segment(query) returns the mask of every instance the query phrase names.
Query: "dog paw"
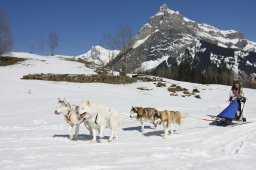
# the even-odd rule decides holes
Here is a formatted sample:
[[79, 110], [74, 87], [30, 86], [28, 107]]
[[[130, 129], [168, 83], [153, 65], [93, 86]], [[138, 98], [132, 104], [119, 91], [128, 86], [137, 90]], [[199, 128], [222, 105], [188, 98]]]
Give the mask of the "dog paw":
[[90, 143], [96, 143], [96, 140], [91, 140]]
[[169, 136], [165, 135], [164, 134], [163, 139], [168, 139], [168, 137]]

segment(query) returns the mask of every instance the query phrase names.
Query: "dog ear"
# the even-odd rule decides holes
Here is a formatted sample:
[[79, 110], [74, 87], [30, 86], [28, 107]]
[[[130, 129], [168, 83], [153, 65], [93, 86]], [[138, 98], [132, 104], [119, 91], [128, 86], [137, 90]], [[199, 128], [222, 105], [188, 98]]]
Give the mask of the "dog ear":
[[90, 101], [88, 99], [87, 104], [90, 105]]
[[66, 98], [64, 96], [64, 103], [67, 104]]
[[158, 111], [156, 110], [155, 109], [153, 114], [156, 115], [157, 115]]
[[84, 99], [82, 97], [81, 104], [84, 102]]
[[69, 110], [71, 110], [71, 106], [68, 102], [67, 105], [67, 106]]
[[76, 105], [72, 105], [72, 110], [76, 110]]
[[158, 110], [157, 115], [158, 116], [160, 116], [160, 112]]

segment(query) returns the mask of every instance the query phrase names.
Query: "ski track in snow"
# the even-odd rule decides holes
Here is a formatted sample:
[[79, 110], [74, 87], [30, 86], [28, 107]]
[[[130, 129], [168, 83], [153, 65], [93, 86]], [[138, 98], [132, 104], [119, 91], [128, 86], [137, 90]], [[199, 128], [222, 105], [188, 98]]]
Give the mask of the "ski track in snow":
[[[41, 72], [47, 73], [48, 68], [52, 71], [67, 73], [69, 69], [74, 73], [81, 73], [87, 70], [89, 74], [94, 71], [80, 67], [80, 63], [61, 61], [58, 65], [57, 58], [53, 60], [46, 57], [47, 67], [40, 67], [46, 63], [35, 61], [31, 58], [30, 65], [19, 64], [0, 68], [1, 119], [0, 130], [0, 165], [2, 170], [24, 169], [79, 170], [122, 169], [126, 170], [135, 169], [153, 170], [158, 169], [174, 169], [181, 170], [194, 169], [198, 170], [213, 169], [253, 169], [256, 165], [255, 159], [256, 149], [256, 128], [255, 124], [256, 118], [254, 112], [256, 108], [253, 99], [256, 95], [256, 91], [251, 89], [245, 89], [248, 99], [245, 108], [246, 116], [252, 123], [231, 127], [211, 126], [209, 121], [202, 120], [201, 118], [214, 119], [207, 115], [216, 115], [226, 107], [230, 87], [221, 85], [204, 85], [168, 80], [168, 85], [175, 83], [190, 90], [196, 87], [200, 90], [201, 100], [193, 97], [170, 96], [166, 88], [157, 88], [153, 82], [146, 83], [140, 82], [127, 85], [112, 85], [100, 83], [87, 84], [30, 80], [20, 80], [21, 76], [28, 73]], [[119, 140], [109, 143], [108, 138], [111, 132], [106, 128], [104, 139], [97, 138], [97, 143], [90, 143], [89, 134], [86, 128], [81, 125], [78, 139], [74, 141], [68, 139], [68, 127], [62, 115], [55, 115], [54, 112], [58, 97], [66, 97], [71, 104], [79, 105], [82, 99], [88, 99], [103, 104], [115, 107], [120, 113], [122, 123], [118, 130]], [[183, 120], [180, 133], [177, 125], [171, 126], [176, 130], [167, 139], [163, 139], [163, 128], [160, 124], [155, 131], [150, 123], [146, 123], [144, 133], [140, 133], [140, 122], [129, 118], [131, 106], [149, 106], [161, 109], [170, 109], [188, 112], [189, 116]], [[136, 89], [143, 86], [153, 89], [147, 92]], [[62, 67], [61, 64], [69, 65], [69, 68]]]

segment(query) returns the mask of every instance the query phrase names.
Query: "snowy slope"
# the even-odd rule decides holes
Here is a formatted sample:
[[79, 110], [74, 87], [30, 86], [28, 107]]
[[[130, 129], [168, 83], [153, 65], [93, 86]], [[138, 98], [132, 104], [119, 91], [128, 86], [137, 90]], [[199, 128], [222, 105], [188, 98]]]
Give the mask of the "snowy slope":
[[[176, 83], [191, 90], [198, 87], [202, 99], [190, 97], [170, 96], [166, 88], [157, 88], [153, 82], [145, 83], [141, 82], [127, 85], [114, 85], [99, 83], [87, 84], [83, 83], [52, 82], [32, 80], [20, 80], [21, 75], [32, 73], [77, 73], [94, 74], [93, 70], [84, 67], [79, 63], [67, 61], [58, 57], [54, 58], [38, 56], [32, 56], [25, 55], [31, 59], [12, 66], [0, 67], [0, 102], [1, 110], [0, 115], [1, 119], [0, 128], [0, 160], [1, 170], [28, 169], [66, 170], [70, 169], [75, 170], [123, 169], [127, 170], [140, 169], [152, 170], [159, 169], [172, 169], [177, 170], [194, 169], [198, 170], [213, 169], [230, 169], [234, 170], [243, 169], [249, 170], [255, 169], [256, 139], [256, 126], [255, 103], [256, 91], [251, 89], [245, 89], [248, 99], [245, 109], [247, 120], [254, 122], [245, 125], [233, 127], [221, 127], [209, 125], [209, 121], [202, 120], [202, 118], [212, 119], [208, 115], [216, 115], [226, 107], [230, 87], [221, 85], [204, 85], [166, 80], [168, 85]], [[118, 131], [120, 140], [112, 143], [106, 142], [110, 132], [106, 130], [106, 137], [93, 144], [89, 142], [88, 132], [82, 125], [79, 140], [71, 142], [68, 138], [67, 125], [62, 115], [56, 116], [54, 112], [58, 97], [61, 98], [65, 97], [73, 104], [79, 105], [81, 99], [88, 99], [96, 102], [115, 107], [120, 112], [123, 122]], [[129, 112], [132, 106], [148, 106], [162, 109], [166, 108], [183, 111], [190, 113], [189, 117], [183, 121], [181, 134], [178, 130], [166, 140], [162, 138], [163, 131], [160, 125], [155, 132], [151, 127], [151, 123], [146, 124], [145, 133], [141, 134], [139, 130], [139, 122], [129, 118]], [[140, 91], [136, 87], [148, 87], [152, 91]], [[16, 56], [22, 54], [16, 53]]]
[[108, 50], [98, 45], [96, 46], [92, 46], [91, 50], [90, 50], [84, 54], [77, 56], [77, 58], [81, 58], [99, 65], [105, 65], [111, 60], [115, 58], [116, 56], [120, 51], [118, 50]]

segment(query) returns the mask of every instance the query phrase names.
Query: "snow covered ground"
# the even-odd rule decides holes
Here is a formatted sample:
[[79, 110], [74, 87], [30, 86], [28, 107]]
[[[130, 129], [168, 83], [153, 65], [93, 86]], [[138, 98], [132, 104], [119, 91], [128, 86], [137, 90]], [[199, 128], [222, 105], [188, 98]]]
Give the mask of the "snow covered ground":
[[[212, 119], [209, 115], [216, 115], [228, 105], [227, 101], [230, 87], [221, 85], [204, 85], [167, 80], [168, 86], [175, 83], [190, 90], [198, 88], [202, 99], [198, 99], [193, 96], [189, 97], [171, 96], [166, 87], [159, 88], [152, 82], [146, 83], [142, 82], [125, 85], [114, 85], [99, 83], [88, 84], [81, 83], [54, 82], [31, 80], [20, 80], [23, 75], [31, 73], [75, 73], [94, 74], [93, 70], [86, 68], [82, 64], [64, 60], [59, 57], [45, 57], [15, 52], [15, 56], [26, 57], [31, 59], [10, 66], [0, 67], [0, 104], [1, 108], [0, 117], [0, 164], [1, 170], [27, 169], [68, 170], [88, 170], [111, 169], [142, 169], [146, 170], [167, 169], [182, 170], [229, 169], [236, 170], [255, 169], [256, 139], [256, 125], [255, 104], [256, 90], [244, 89], [248, 99], [245, 108], [247, 120], [253, 122], [244, 125], [232, 127], [211, 126], [209, 121], [202, 120], [203, 118]], [[57, 98], [65, 98], [73, 104], [79, 105], [82, 99], [88, 99], [95, 102], [115, 107], [120, 113], [123, 122], [118, 131], [120, 140], [109, 143], [107, 139], [110, 133], [109, 129], [105, 131], [105, 137], [96, 143], [89, 143], [89, 132], [81, 124], [79, 140], [74, 141], [68, 140], [68, 126], [62, 116], [54, 114]], [[176, 131], [167, 139], [163, 139], [163, 127], [159, 125], [155, 131], [151, 128], [151, 124], [146, 124], [144, 135], [139, 131], [140, 127], [137, 121], [129, 118], [129, 112], [132, 106], [154, 107], [161, 110], [166, 108], [188, 112], [191, 115], [182, 122], [182, 132]], [[153, 90], [147, 91], [141, 91], [136, 87], [146, 87]]]

